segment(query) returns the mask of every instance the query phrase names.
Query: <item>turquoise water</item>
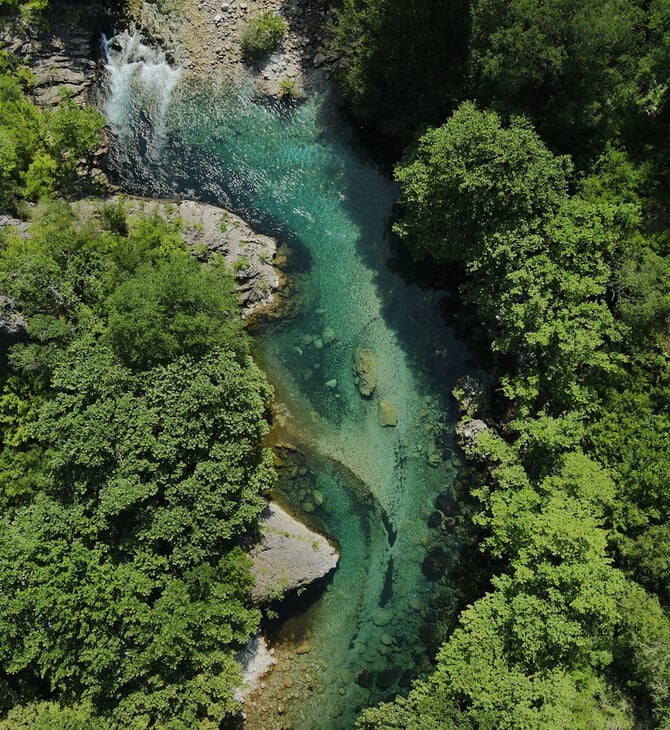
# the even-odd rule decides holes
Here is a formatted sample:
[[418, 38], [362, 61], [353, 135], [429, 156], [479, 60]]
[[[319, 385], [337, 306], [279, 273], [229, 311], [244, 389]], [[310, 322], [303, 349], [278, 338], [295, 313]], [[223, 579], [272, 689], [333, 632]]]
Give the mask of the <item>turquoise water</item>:
[[[297, 511], [319, 520], [341, 545], [341, 562], [323, 596], [275, 630], [277, 669], [266, 680], [265, 691], [248, 701], [249, 728], [268, 730], [289, 724], [296, 730], [342, 730], [352, 727], [358, 710], [404, 690], [411, 678], [427, 667], [426, 625], [435, 620], [430, 597], [439, 590], [441, 603], [450, 592], [445, 580], [428, 581], [420, 569], [428, 549], [440, 543], [454, 561], [458, 547], [446, 531], [427, 528], [426, 519], [438, 494], [448, 492], [459, 469], [451, 432], [455, 418], [449, 394], [456, 378], [466, 370], [466, 354], [440, 315], [441, 294], [411, 281], [411, 266], [397, 253], [388, 226], [397, 191], [392, 181], [375, 166], [325, 96], [314, 95], [291, 109], [255, 98], [249, 89], [190, 89], [183, 83], [166, 114], [157, 124], [138, 95], [120, 116], [127, 124], [111, 147], [112, 162], [126, 190], [143, 194], [192, 197], [228, 207], [293, 247], [295, 264], [309, 275], [304, 310], [291, 320], [268, 324], [258, 338], [258, 358], [276, 387], [276, 440], [291, 441], [297, 450], [278, 449], [283, 499]], [[354, 380], [353, 353], [359, 346], [373, 350], [378, 382], [372, 398], [362, 397]], [[377, 413], [381, 399], [393, 405], [398, 417], [397, 427], [381, 427]]]

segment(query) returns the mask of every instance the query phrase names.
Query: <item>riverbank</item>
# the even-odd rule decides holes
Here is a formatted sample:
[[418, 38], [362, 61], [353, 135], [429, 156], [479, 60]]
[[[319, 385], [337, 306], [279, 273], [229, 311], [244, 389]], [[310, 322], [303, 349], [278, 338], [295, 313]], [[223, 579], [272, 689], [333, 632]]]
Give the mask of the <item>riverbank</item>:
[[[290, 3], [280, 0], [257, 0], [218, 2], [211, 0], [186, 0], [178, 5], [164, 5], [168, 14], [160, 11], [156, 3], [143, 2], [134, 12], [135, 21], [147, 39], [165, 48], [174, 62], [182, 66], [187, 78], [204, 80], [213, 85], [237, 83], [250, 77], [255, 79], [259, 93], [281, 96], [281, 82], [290, 81], [299, 95], [309, 88], [320, 87], [331, 79], [338, 59], [328, 54], [325, 48], [326, 26], [334, 19], [328, 3], [323, 0], [300, 0]], [[252, 63], [244, 57], [240, 40], [241, 34], [248, 21], [264, 12], [273, 12], [281, 15], [287, 25], [287, 32], [278, 51]]]

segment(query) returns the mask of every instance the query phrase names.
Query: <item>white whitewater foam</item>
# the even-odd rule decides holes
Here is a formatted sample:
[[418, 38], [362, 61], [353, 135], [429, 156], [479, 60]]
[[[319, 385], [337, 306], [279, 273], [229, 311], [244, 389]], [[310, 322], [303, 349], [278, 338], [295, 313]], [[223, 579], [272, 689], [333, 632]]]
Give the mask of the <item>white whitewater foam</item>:
[[139, 114], [148, 116], [150, 132], [146, 147], [149, 153], [158, 153], [165, 134], [169, 109], [182, 74], [181, 67], [173, 68], [167, 61], [163, 52], [146, 45], [137, 31], [131, 35], [125, 31], [109, 39], [103, 35], [102, 44], [109, 81], [109, 94], [106, 101], [104, 112], [113, 134], [121, 138], [136, 133]]

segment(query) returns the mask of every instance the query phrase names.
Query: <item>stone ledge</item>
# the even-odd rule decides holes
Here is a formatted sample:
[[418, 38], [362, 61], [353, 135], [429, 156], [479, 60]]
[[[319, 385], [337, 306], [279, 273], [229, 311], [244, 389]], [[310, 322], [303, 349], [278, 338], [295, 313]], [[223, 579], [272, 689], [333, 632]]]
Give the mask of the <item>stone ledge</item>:
[[336, 567], [339, 559], [338, 551], [325, 537], [313, 531], [290, 515], [277, 504], [271, 501], [261, 516], [260, 527], [262, 538], [251, 554], [253, 562], [251, 572], [255, 579], [255, 585], [252, 591], [252, 597], [256, 602], [261, 603], [280, 598], [287, 592], [306, 586], [323, 577]]

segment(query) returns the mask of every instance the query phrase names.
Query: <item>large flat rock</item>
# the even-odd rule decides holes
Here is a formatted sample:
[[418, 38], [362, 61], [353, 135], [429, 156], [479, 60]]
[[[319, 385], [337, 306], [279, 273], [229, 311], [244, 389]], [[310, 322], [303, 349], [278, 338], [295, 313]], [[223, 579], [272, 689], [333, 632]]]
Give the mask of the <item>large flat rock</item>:
[[261, 517], [260, 525], [262, 539], [252, 552], [253, 565], [251, 571], [255, 579], [252, 596], [256, 602], [263, 602], [279, 598], [288, 591], [305, 586], [323, 577], [336, 567], [339, 557], [337, 550], [325, 537], [313, 531], [290, 515], [277, 504], [271, 501]]

